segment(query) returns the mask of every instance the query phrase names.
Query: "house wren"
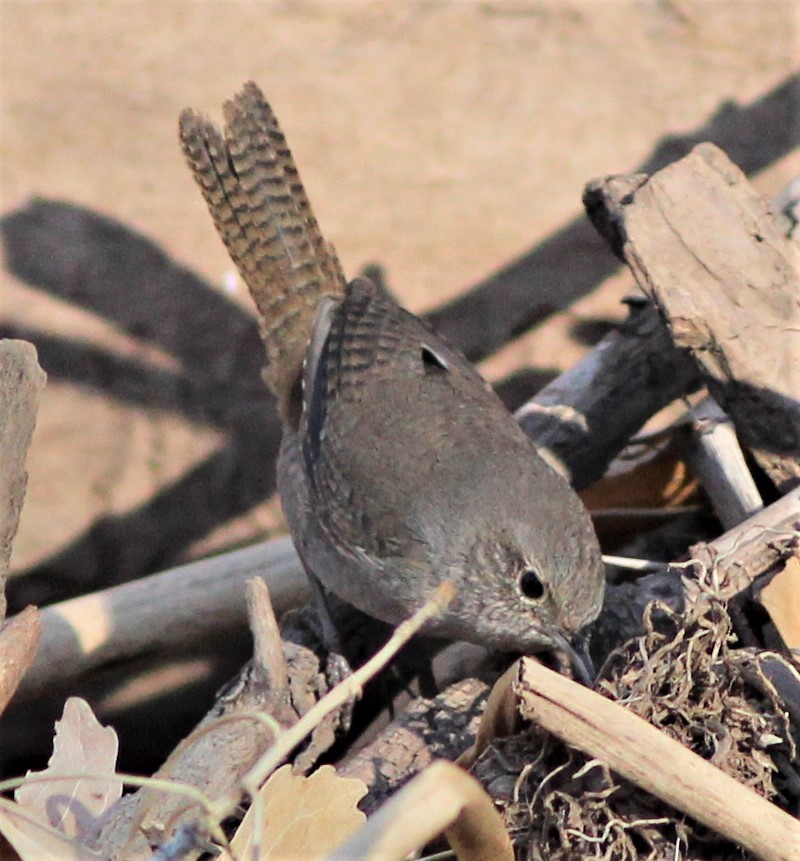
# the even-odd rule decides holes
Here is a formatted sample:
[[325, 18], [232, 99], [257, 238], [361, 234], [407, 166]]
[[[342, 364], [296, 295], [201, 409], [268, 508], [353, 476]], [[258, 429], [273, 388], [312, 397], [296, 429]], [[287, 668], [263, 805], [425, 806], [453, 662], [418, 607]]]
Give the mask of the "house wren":
[[597, 617], [603, 597], [604, 579], [599, 547], [587, 511], [566, 481], [545, 462], [495, 394], [464, 357], [419, 319], [402, 309], [363, 278], [346, 283], [333, 248], [323, 239], [278, 123], [259, 89], [250, 82], [225, 108], [224, 138], [209, 121], [188, 110], [179, 118], [182, 146], [221, 236], [259, 307], [268, 362], [264, 377], [277, 399], [284, 432], [278, 463], [278, 488], [295, 545], [310, 577], [365, 612], [395, 625], [411, 614], [443, 579], [456, 583], [456, 597], [444, 614], [425, 628], [430, 635], [471, 641], [498, 649], [524, 652], [567, 647], [566, 639]]

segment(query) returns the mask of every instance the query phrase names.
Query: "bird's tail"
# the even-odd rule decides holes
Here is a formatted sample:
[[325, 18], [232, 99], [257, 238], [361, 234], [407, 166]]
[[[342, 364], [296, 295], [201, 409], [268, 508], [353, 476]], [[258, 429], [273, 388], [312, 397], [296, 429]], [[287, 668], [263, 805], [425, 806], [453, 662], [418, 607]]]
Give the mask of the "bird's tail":
[[259, 88], [250, 81], [238, 95], [224, 105], [225, 128], [222, 135], [209, 120], [186, 108], [180, 116], [179, 127], [183, 151], [203, 194], [217, 229], [259, 309], [268, 362], [264, 378], [278, 400], [282, 415], [287, 420], [294, 386], [300, 378], [304, 356], [320, 301], [326, 297], [337, 297], [344, 293], [345, 280], [334, 248], [325, 241], [314, 216], [292, 156], [274, 114]]

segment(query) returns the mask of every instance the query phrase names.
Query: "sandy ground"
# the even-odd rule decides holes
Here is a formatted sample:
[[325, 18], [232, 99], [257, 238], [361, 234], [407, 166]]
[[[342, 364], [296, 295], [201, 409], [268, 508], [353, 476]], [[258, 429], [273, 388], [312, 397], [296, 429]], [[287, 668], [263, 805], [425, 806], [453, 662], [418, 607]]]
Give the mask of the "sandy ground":
[[[219, 119], [221, 103], [248, 78], [260, 83], [282, 120], [321, 223], [351, 275], [370, 262], [384, 266], [390, 286], [411, 310], [427, 310], [509, 271], [536, 301], [561, 306], [565, 295], [593, 291], [495, 355], [484, 367], [494, 381], [516, 368], [564, 369], [585, 350], [591, 321], [621, 318], [619, 299], [631, 283], [615, 271], [601, 242], [580, 226], [582, 185], [596, 175], [649, 168], [681, 153], [690, 139], [711, 137], [728, 150], [766, 194], [774, 194], [798, 171], [798, 4], [792, 0], [617, 2], [319, 2], [116, 0], [103, 2], [0, 0], [2, 133], [0, 167], [6, 268], [0, 274], [0, 329], [36, 341], [49, 379], [29, 460], [30, 487], [12, 562], [18, 571], [60, 554], [45, 572], [68, 579], [79, 570], [87, 589], [166, 565], [187, 555], [269, 534], [280, 525], [275, 504], [259, 502], [271, 493], [275, 434], [258, 431], [272, 416], [257, 382], [258, 351], [248, 305], [176, 145], [176, 117], [189, 104]], [[486, 315], [502, 314], [506, 299], [500, 283]]]

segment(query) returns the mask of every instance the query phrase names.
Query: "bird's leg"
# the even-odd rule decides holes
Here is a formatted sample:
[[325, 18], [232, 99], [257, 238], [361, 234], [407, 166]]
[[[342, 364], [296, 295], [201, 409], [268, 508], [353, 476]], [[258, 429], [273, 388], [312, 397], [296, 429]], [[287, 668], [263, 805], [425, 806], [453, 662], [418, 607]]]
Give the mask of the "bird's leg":
[[327, 653], [326, 675], [331, 686], [336, 685], [353, 672], [348, 660], [345, 656], [341, 645], [341, 641], [330, 611], [324, 586], [310, 569], [306, 567], [306, 573], [311, 587], [312, 603], [319, 623], [322, 643]]
[[[304, 564], [311, 589], [311, 600], [320, 628], [321, 641], [326, 653], [325, 664], [325, 676], [329, 686], [333, 688], [352, 674], [352, 667], [343, 650], [339, 633], [332, 618], [324, 586], [310, 568]], [[342, 708], [339, 720], [339, 727], [343, 733], [349, 732], [355, 704], [355, 697], [351, 697]]]

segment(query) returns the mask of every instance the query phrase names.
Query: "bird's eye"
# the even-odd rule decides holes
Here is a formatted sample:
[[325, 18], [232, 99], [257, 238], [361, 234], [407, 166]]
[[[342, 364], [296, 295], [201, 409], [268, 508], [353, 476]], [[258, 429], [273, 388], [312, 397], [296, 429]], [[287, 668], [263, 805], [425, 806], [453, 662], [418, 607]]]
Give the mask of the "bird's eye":
[[539, 600], [545, 595], [545, 588], [536, 570], [527, 567], [521, 574], [519, 580], [519, 585], [523, 596], [533, 600]]

